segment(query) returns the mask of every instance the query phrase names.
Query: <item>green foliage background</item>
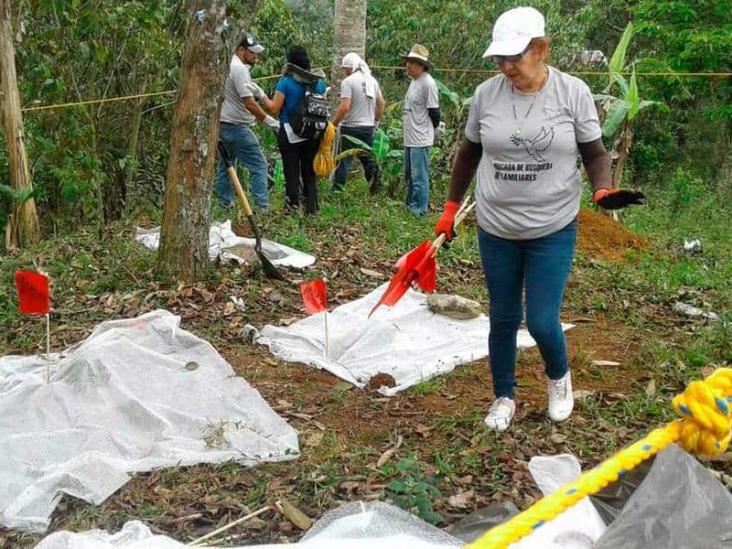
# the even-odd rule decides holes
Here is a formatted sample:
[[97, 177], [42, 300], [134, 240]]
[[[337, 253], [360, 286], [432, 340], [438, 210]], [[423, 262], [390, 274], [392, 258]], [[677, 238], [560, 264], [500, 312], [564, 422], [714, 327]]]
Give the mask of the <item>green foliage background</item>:
[[[22, 103], [25, 107], [176, 89], [187, 16], [186, 3], [175, 0], [21, 0], [16, 7], [16, 54]], [[169, 125], [174, 94], [148, 98], [139, 107], [143, 113], [136, 155], [129, 152], [135, 101], [25, 113], [27, 145], [43, 223], [61, 231], [96, 221], [102, 214], [107, 221], [129, 212], [159, 210], [168, 155]], [[636, 29], [627, 57], [638, 72], [732, 72], [732, 0], [711, 1], [539, 0], [530, 3], [546, 14], [552, 65], [572, 70], [571, 55], [584, 50], [602, 50], [609, 58], [627, 22], [633, 21]], [[438, 0], [370, 0], [368, 7], [367, 59], [375, 67], [401, 65], [400, 53], [419, 41], [431, 50], [449, 129], [441, 148], [434, 151], [437, 201], [466, 115], [465, 104], [476, 85], [490, 74], [477, 72], [447, 72], [442, 69], [493, 70], [481, 57], [488, 42], [493, 21], [502, 11], [526, 1]], [[719, 201], [729, 196], [731, 161], [732, 78], [687, 78], [667, 76], [638, 76], [641, 97], [664, 102], [670, 110], [649, 109], [640, 113], [625, 182], [642, 189], [657, 188], [667, 192], [676, 169], [683, 169]], [[289, 46], [298, 42], [309, 48], [314, 66], [330, 67], [333, 1], [264, 0], [253, 28], [268, 48], [254, 76], [278, 74]], [[402, 70], [375, 68], [390, 105], [384, 127], [393, 148], [385, 162], [396, 192], [400, 169], [400, 102], [409, 84]], [[236, 0], [230, 2], [231, 30], [227, 38], [233, 46], [243, 4]], [[9, 184], [5, 143], [0, 148], [0, 184]], [[276, 146], [268, 131], [260, 133], [272, 161], [276, 156]], [[601, 91], [607, 81], [605, 76], [585, 76], [594, 91]], [[0, 201], [0, 224], [4, 223], [10, 201]], [[277, 79], [262, 82], [270, 93]]]

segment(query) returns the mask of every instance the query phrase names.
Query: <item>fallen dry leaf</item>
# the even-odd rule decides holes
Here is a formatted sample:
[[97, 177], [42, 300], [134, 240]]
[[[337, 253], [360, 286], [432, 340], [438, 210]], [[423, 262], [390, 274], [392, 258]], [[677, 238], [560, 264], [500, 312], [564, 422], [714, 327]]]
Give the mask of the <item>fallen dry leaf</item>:
[[316, 432], [309, 435], [305, 440], [305, 446], [313, 448], [314, 447], [319, 447], [322, 442], [324, 434], [321, 432]]
[[403, 437], [399, 434], [396, 444], [391, 448], [386, 450], [379, 458], [376, 463], [376, 468], [381, 467], [385, 464], [390, 460], [391, 460], [397, 451], [403, 443]]
[[367, 276], [378, 279], [385, 279], [386, 277], [385, 275], [379, 272], [365, 268], [360, 268], [360, 272]]
[[448, 505], [455, 508], [463, 509], [469, 507], [471, 502], [475, 496], [474, 490], [471, 489], [454, 495], [448, 498]]
[[308, 530], [312, 525], [312, 520], [304, 513], [287, 500], [286, 499], [282, 499], [274, 503], [280, 513], [284, 515], [289, 521], [301, 530]]
[[573, 396], [575, 400], [580, 401], [584, 399], [592, 396], [596, 394], [596, 391], [586, 390], [577, 390], [573, 391]]

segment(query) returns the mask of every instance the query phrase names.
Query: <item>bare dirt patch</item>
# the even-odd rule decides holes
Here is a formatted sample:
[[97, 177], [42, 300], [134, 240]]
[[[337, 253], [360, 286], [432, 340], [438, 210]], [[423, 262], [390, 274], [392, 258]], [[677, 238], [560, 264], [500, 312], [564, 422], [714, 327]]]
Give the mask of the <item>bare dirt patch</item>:
[[610, 217], [594, 212], [589, 209], [581, 209], [579, 215], [579, 225], [577, 246], [579, 251], [588, 257], [597, 257], [610, 261], [622, 261], [626, 259], [630, 250], [644, 250], [650, 246], [646, 240], [624, 228]]

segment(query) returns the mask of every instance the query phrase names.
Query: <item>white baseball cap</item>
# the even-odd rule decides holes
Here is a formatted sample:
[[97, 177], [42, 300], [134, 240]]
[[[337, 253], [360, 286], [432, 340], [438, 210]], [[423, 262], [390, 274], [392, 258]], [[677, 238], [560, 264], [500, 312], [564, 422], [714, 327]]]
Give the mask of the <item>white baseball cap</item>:
[[239, 45], [243, 47], [256, 54], [260, 54], [264, 51], [264, 47], [254, 35], [250, 33], [246, 33], [244, 37], [241, 41]]
[[519, 7], [507, 11], [500, 15], [494, 25], [492, 33], [492, 41], [482, 57], [486, 58], [496, 55], [517, 55], [525, 50], [532, 38], [545, 37], [545, 21], [543, 15], [533, 7]]

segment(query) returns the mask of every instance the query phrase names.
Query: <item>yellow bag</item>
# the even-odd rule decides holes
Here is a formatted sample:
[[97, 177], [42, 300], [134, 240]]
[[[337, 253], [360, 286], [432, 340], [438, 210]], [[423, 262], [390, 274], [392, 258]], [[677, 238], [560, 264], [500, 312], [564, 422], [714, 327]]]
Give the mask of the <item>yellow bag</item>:
[[333, 124], [329, 122], [323, 137], [320, 142], [319, 149], [313, 161], [313, 167], [317, 176], [322, 177], [326, 177], [330, 175], [334, 169], [333, 147], [336, 135], [336, 130]]

